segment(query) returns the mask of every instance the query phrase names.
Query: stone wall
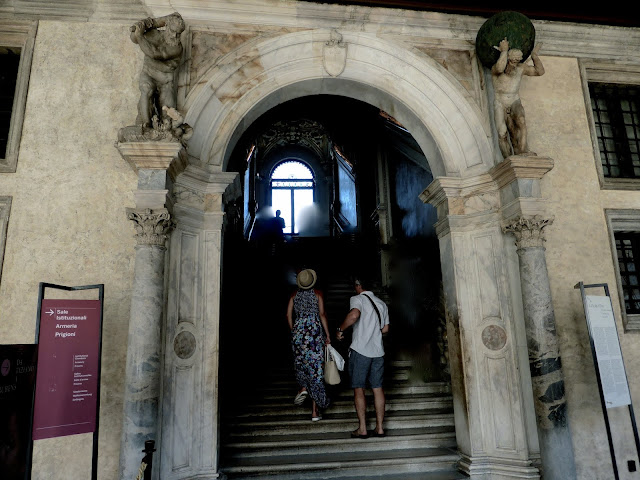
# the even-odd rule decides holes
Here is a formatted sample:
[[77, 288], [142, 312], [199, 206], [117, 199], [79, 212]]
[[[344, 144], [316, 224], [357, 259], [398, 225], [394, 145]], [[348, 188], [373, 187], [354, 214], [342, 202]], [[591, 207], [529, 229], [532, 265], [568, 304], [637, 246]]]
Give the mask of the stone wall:
[[[137, 177], [114, 147], [118, 128], [134, 123], [138, 95], [137, 80], [143, 55], [128, 37], [129, 23], [39, 22], [17, 170], [15, 174], [0, 174], [0, 195], [13, 197], [0, 288], [0, 338], [3, 343], [33, 343], [39, 282], [73, 285], [105, 283], [105, 293], [99, 475], [102, 480], [116, 480], [122, 420], [122, 403], [134, 246], [133, 229], [125, 214], [125, 207], [133, 206]], [[640, 192], [600, 190], [591, 138], [578, 61], [574, 58], [542, 56], [546, 71], [543, 77], [524, 78], [521, 93], [527, 117], [531, 150], [555, 160], [555, 167], [542, 179], [542, 196], [548, 200], [548, 211], [556, 220], [546, 230], [546, 252], [567, 391], [568, 407], [579, 479], [610, 479], [609, 452], [580, 294], [573, 286], [578, 282], [595, 283], [606, 282], [610, 286], [617, 321], [621, 319], [611, 248], [604, 213], [604, 208], [640, 208]], [[90, 470], [91, 448], [90, 434], [35, 442], [33, 480], [87, 478]], [[621, 471], [636, 454], [627, 416], [624, 411], [610, 413]], [[634, 403], [640, 405], [640, 382], [634, 374], [640, 363], [637, 333], [624, 333], [619, 322], [619, 331]], [[479, 93], [471, 70], [457, 64], [458, 78], [471, 98]], [[201, 58], [190, 67], [195, 78], [212, 64]], [[202, 39], [199, 44], [203, 56], [211, 45]], [[438, 61], [452, 57], [441, 52]]]
[[[34, 343], [39, 281], [68, 286], [105, 283], [101, 406], [99, 479], [116, 480], [122, 416], [122, 400], [130, 299], [129, 295], [134, 259], [134, 229], [126, 217], [125, 207], [132, 206], [137, 176], [114, 148], [118, 128], [134, 122], [136, 111], [137, 75], [143, 58], [128, 37], [128, 25], [41, 21], [37, 33], [21, 144], [16, 174], [0, 174], [0, 194], [13, 197], [0, 290], [0, 338], [3, 343]], [[33, 480], [89, 478], [91, 467], [91, 434], [35, 441]], [[48, 297], [63, 298], [63, 294], [47, 289]]]
[[[600, 479], [612, 477], [608, 444], [580, 291], [573, 288], [580, 280], [587, 284], [608, 283], [610, 289], [634, 405], [640, 405], [640, 383], [636, 374], [640, 360], [637, 332], [623, 333], [613, 260], [604, 212], [605, 208], [631, 209], [640, 207], [640, 192], [601, 190], [598, 179], [593, 149], [578, 62], [573, 58], [541, 57], [547, 73], [541, 77], [525, 77], [522, 83], [521, 96], [526, 112], [531, 150], [555, 159], [555, 167], [542, 179], [542, 197], [548, 199], [548, 211], [556, 220], [546, 230], [546, 253], [564, 373], [570, 423], [579, 479]], [[621, 478], [631, 478], [625, 462], [637, 458], [627, 408], [620, 408], [609, 413]], [[594, 290], [587, 294], [603, 294], [602, 289]]]

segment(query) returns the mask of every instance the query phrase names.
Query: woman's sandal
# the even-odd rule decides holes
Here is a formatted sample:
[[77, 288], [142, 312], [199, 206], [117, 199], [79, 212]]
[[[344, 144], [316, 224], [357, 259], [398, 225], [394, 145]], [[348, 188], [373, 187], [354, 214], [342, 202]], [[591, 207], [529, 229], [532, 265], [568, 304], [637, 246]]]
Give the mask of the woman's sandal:
[[320, 421], [322, 418], [322, 416], [320, 415], [316, 416], [312, 416], [311, 421], [314, 422]]
[[295, 396], [294, 403], [296, 405], [302, 405], [304, 402], [308, 394], [309, 393], [305, 390], [300, 392]]

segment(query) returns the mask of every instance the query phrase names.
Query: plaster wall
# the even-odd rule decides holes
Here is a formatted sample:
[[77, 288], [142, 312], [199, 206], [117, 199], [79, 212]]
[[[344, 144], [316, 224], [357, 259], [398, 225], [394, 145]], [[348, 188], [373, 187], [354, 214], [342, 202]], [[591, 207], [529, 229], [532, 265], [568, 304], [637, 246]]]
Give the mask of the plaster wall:
[[[600, 189], [594, 155], [578, 62], [575, 58], [541, 57], [546, 73], [541, 77], [524, 77], [520, 93], [526, 113], [531, 151], [554, 158], [555, 166], [541, 181], [541, 196], [548, 201], [547, 208], [549, 216], [555, 217], [554, 223], [546, 229], [546, 254], [564, 373], [570, 425], [572, 432], [579, 480], [613, 478], [607, 439], [580, 291], [573, 288], [578, 283], [609, 283], [623, 355], [634, 404], [640, 403], [640, 384], [637, 373], [640, 363], [637, 332], [624, 333], [611, 250], [604, 212], [605, 208], [631, 209], [640, 207], [640, 192], [605, 190]], [[627, 460], [637, 460], [628, 410], [624, 407], [608, 411], [621, 478], [638, 478], [627, 471]], [[602, 289], [587, 290], [587, 294], [603, 294]]]
[[[0, 174], [0, 195], [13, 197], [0, 290], [0, 343], [34, 343], [39, 281], [70, 286], [104, 283], [105, 287], [102, 378], [98, 477], [104, 480], [116, 480], [122, 417], [122, 399], [135, 239], [133, 227], [126, 218], [125, 207], [134, 205], [132, 192], [136, 187], [137, 176], [114, 148], [118, 128], [133, 123], [136, 114], [137, 76], [143, 57], [128, 37], [128, 25], [40, 21], [35, 45], [17, 173]], [[37, 480], [90, 478], [92, 434], [36, 441], [32, 479]], [[63, 293], [47, 289], [48, 298], [65, 298]]]

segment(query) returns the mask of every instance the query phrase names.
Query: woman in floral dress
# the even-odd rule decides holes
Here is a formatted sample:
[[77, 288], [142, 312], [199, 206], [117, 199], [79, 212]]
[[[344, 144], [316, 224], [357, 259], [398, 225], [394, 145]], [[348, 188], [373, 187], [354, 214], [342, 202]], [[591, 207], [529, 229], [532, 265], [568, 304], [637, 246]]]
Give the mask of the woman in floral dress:
[[324, 357], [325, 345], [330, 344], [330, 338], [327, 318], [325, 314], [323, 297], [321, 292], [313, 288], [317, 279], [316, 271], [309, 269], [301, 271], [297, 277], [298, 290], [290, 296], [287, 312], [287, 318], [291, 333], [295, 372], [300, 389], [294, 401], [296, 405], [301, 405], [309, 394], [312, 400], [312, 421], [317, 421], [321, 419], [320, 410], [328, 407], [329, 401], [326, 393], [324, 381]]

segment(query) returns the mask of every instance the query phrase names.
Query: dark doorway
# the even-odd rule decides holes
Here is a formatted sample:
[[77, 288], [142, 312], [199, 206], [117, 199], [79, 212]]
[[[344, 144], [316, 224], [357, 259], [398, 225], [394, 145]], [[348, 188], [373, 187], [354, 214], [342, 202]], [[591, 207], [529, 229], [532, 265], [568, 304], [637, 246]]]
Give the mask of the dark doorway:
[[[270, 110], [247, 129], [232, 155], [228, 170], [239, 172], [243, 180], [242, 197], [226, 199], [221, 310], [220, 383], [223, 428], [225, 408], [239, 407], [238, 398], [252, 394], [254, 382], [275, 365], [292, 369], [286, 311], [288, 297], [294, 289], [296, 272], [304, 268], [313, 268], [318, 274], [317, 286], [324, 291], [330, 330], [334, 331], [348, 311], [352, 274], [363, 274], [373, 280], [375, 293], [389, 304], [392, 328], [387, 345], [387, 362], [396, 361], [405, 365], [404, 373], [412, 383], [447, 381], [446, 343], [438, 244], [433, 225], [436, 219], [435, 210], [417, 197], [433, 179], [427, 160], [409, 132], [389, 115], [370, 105], [346, 97], [318, 95], [290, 101]], [[264, 224], [273, 217], [273, 211], [265, 215], [272, 203], [273, 171], [284, 162], [299, 162], [311, 171], [311, 179], [292, 178], [292, 187], [307, 179], [313, 192], [314, 211], [310, 228], [281, 235], [265, 233]]]

